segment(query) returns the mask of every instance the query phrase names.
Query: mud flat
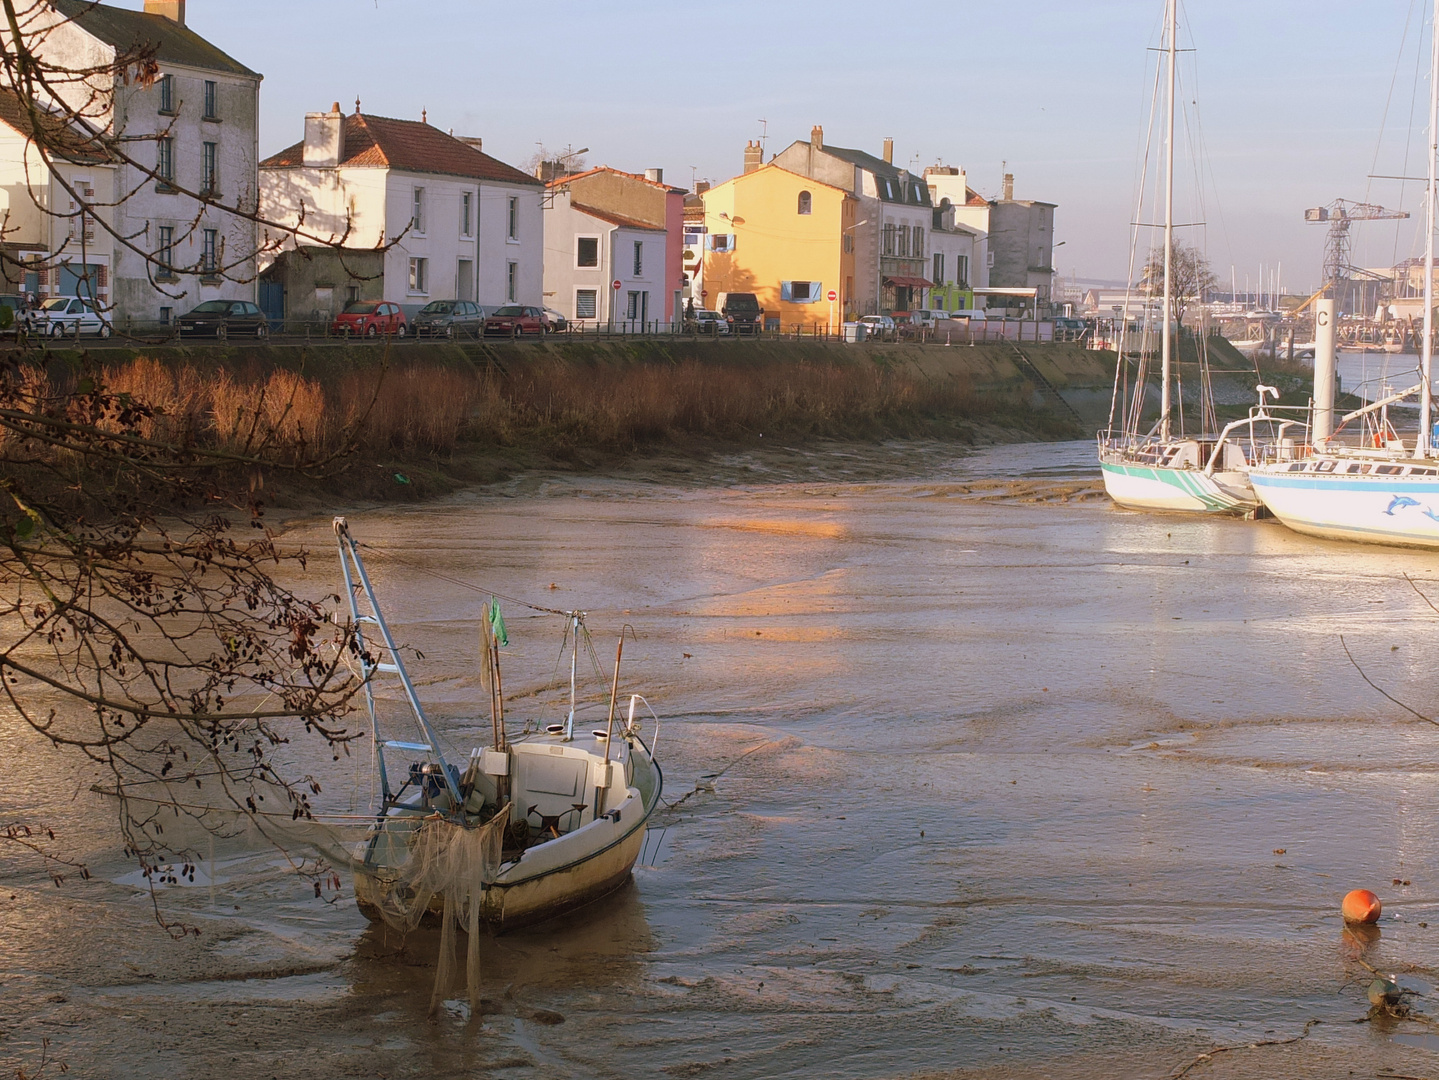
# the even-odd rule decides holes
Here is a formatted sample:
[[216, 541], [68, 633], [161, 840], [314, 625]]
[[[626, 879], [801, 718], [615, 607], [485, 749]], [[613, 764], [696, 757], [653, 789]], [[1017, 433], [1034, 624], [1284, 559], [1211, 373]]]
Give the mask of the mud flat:
[[[1439, 966], [1438, 731], [1376, 697], [1344, 659], [1339, 634], [1375, 681], [1430, 716], [1439, 706], [1429, 646], [1437, 617], [1403, 578], [1436, 596], [1439, 571], [1423, 553], [1361, 549], [1297, 537], [1274, 523], [1136, 516], [1097, 500], [1090, 443], [976, 449], [904, 448], [915, 468], [845, 477], [801, 448], [731, 464], [726, 475], [579, 476], [548, 471], [421, 505], [351, 511], [356, 535], [405, 558], [370, 560], [400, 636], [425, 654], [414, 670], [439, 724], [462, 747], [489, 725], [477, 711], [472, 632], [482, 600], [416, 566], [556, 607], [585, 606], [598, 642], [634, 625], [625, 658], [665, 719], [657, 739], [671, 801], [694, 792], [658, 817], [632, 885], [565, 927], [506, 935], [486, 944], [482, 1024], [455, 1005], [433, 1024], [425, 1019], [435, 942], [421, 934], [405, 945], [368, 926], [349, 901], [322, 903], [266, 848], [223, 839], [194, 886], [168, 890], [161, 903], [203, 931], [176, 944], [159, 932], [84, 777], [1, 721], [0, 751], [9, 764], [0, 817], [41, 814], [90, 859], [95, 878], [56, 889], [38, 869], [8, 860], [0, 896], [0, 1061], [33, 1070], [45, 1037], [74, 1075], [120, 1077], [272, 1076], [1164, 1077], [1217, 1047], [1267, 1044], [1217, 1055], [1186, 1075], [1210, 1077], [1433, 1075], [1439, 1050], [1423, 1025], [1363, 1023], [1368, 962], [1427, 992]], [[554, 720], [558, 624], [512, 610], [506, 672], [514, 717]], [[296, 761], [326, 772], [328, 808], [363, 806], [369, 786], [358, 761], [332, 765], [297, 741]], [[292, 521], [285, 542], [311, 547], [309, 587], [334, 589], [327, 515]], [[1345, 935], [1338, 898], [1360, 884], [1383, 895], [1386, 915], [1373, 941]]]

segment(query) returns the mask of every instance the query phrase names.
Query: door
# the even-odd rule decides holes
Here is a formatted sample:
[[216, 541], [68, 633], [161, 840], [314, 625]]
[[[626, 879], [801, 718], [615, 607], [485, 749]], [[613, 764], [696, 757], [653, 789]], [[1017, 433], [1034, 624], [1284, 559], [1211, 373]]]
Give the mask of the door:
[[285, 317], [285, 288], [282, 281], [271, 281], [261, 280], [258, 286], [258, 306], [272, 327], [277, 327], [283, 324]]
[[466, 259], [460, 259], [457, 266], [457, 297], [466, 298], [474, 294], [474, 264], [472, 260]]

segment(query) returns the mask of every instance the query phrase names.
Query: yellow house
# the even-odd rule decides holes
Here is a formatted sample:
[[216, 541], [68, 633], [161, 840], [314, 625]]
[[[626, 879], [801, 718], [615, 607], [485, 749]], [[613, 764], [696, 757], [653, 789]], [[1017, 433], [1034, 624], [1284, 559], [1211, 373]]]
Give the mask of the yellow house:
[[754, 292], [768, 322], [778, 319], [785, 330], [792, 326], [838, 328], [854, 305], [854, 230], [858, 200], [844, 190], [771, 164], [763, 165], [704, 192], [705, 227], [703, 276], [706, 306], [714, 306], [722, 292]]

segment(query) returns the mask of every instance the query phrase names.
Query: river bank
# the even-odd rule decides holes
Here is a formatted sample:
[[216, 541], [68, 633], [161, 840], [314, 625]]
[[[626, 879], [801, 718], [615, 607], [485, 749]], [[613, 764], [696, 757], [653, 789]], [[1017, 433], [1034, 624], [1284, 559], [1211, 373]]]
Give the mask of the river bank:
[[[883, 449], [914, 441], [966, 446], [1084, 437], [1105, 423], [1112, 397], [1114, 356], [1071, 343], [962, 345], [852, 344], [797, 340], [714, 340], [672, 339], [550, 339], [537, 343], [318, 343], [312, 346], [230, 345], [115, 347], [45, 353], [42, 361], [51, 386], [64, 390], [91, 364], [104, 384], [153, 410], [143, 435], [270, 462], [214, 469], [214, 485], [235, 498], [257, 492], [271, 505], [303, 509], [320, 501], [415, 502], [464, 488], [548, 473], [605, 473], [674, 479], [688, 471], [744, 483], [754, 473], [784, 474], [806, 455], [833, 461], [840, 446], [864, 447], [865, 475], [845, 473], [850, 480], [908, 475], [907, 452]], [[1232, 371], [1216, 376], [1215, 384], [1240, 414], [1254, 394], [1242, 357], [1222, 354], [1210, 361]], [[1297, 383], [1285, 391], [1302, 394], [1302, 373], [1275, 373], [1266, 378]]]

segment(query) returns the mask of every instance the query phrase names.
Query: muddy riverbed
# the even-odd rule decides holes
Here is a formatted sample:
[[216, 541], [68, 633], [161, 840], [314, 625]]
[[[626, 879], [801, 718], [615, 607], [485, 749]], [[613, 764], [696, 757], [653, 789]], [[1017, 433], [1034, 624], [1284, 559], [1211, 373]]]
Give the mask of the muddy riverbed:
[[[1439, 566], [1432, 555], [1325, 543], [1290, 534], [1276, 523], [1146, 516], [1116, 510], [1100, 496], [1090, 443], [961, 450], [934, 446], [756, 455], [668, 470], [659, 462], [618, 479], [533, 476], [425, 506], [349, 512], [398, 635], [422, 653], [413, 670], [440, 727], [464, 749], [487, 731], [473, 657], [481, 595], [417, 568], [555, 608], [582, 607], [605, 658], [622, 623], [633, 626], [621, 691], [643, 692], [663, 718], [657, 737], [667, 799], [630, 886], [574, 919], [486, 941], [483, 1018], [468, 1018], [459, 1002], [427, 1020], [437, 938], [371, 929], [348, 897], [326, 904], [268, 848], [224, 837], [191, 884], [163, 891], [160, 904], [203, 931], [174, 943], [159, 930], [88, 773], [0, 721], [0, 819], [42, 818], [89, 861], [95, 878], [54, 887], [36, 865], [5, 855], [0, 900], [0, 1064], [34, 1071], [47, 1051], [83, 1077], [1166, 1077], [1219, 1045], [1242, 1047], [1198, 1062], [1188, 1077], [1424, 1075], [1439, 1066], [1439, 1032], [1419, 1023], [1365, 1024], [1368, 963], [1427, 993], [1439, 968], [1438, 729], [1378, 697], [1346, 659], [1340, 635], [1373, 681], [1425, 714], [1439, 712], [1434, 676], [1439, 620], [1404, 575], [1439, 602]], [[506, 679], [515, 720], [558, 720], [559, 620], [510, 606]], [[363, 761], [317, 757], [329, 810], [363, 808], [371, 790]], [[285, 542], [313, 549], [309, 578], [316, 593], [337, 587], [328, 518], [292, 521]], [[1340, 926], [1339, 898], [1352, 887], [1374, 887], [1386, 900], [1379, 934], [1359, 940]], [[602, 716], [600, 684], [590, 681], [588, 716]]]

